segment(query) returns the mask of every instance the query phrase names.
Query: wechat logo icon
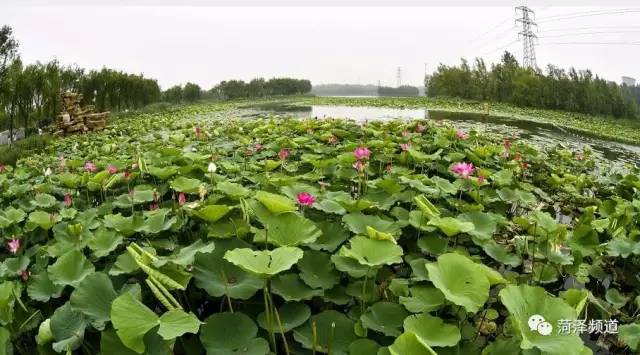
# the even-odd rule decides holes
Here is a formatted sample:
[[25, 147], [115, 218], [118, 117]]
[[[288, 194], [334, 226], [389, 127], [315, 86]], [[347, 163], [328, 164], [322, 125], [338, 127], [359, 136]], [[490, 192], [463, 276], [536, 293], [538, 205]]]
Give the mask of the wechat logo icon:
[[531, 331], [535, 331], [544, 336], [552, 334], [553, 329], [552, 325], [544, 319], [541, 315], [536, 314], [531, 316], [528, 320], [528, 325]]

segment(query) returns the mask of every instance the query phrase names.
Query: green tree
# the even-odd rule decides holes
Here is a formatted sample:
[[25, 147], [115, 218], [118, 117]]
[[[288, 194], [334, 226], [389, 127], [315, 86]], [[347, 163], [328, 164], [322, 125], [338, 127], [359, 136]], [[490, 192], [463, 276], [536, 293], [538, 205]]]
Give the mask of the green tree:
[[196, 84], [189, 82], [185, 84], [183, 91], [183, 99], [188, 102], [193, 102], [199, 100], [201, 97], [201, 87]]

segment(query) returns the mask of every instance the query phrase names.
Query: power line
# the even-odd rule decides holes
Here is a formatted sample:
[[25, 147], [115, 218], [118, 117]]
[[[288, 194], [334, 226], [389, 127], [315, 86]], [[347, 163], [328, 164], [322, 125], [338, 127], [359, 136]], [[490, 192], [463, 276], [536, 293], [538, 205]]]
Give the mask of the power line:
[[477, 41], [488, 34], [504, 25], [506, 23], [511, 21], [511, 18], [507, 18], [499, 23], [495, 26], [492, 27], [488, 30], [484, 32], [472, 39], [471, 38], [471, 42], [475, 42]]
[[482, 56], [494, 53], [494, 52], [499, 51], [506, 48], [511, 46], [514, 44], [519, 42], [519, 40], [517, 39], [505, 45], [499, 47], [487, 52], [483, 53]]
[[640, 12], [640, 9], [625, 9], [623, 10], [611, 10], [607, 12], [594, 13], [586, 14], [581, 14], [563, 17], [555, 18], [548, 18], [538, 21], [539, 23], [543, 23], [567, 20], [584, 17], [607, 15], [623, 14], [636, 13]]
[[569, 33], [554, 35], [547, 35], [539, 37], [540, 38], [552, 38], [563, 37], [574, 36], [593, 35], [606, 34], [627, 33], [636, 33], [640, 32], [640, 30], [630, 30], [626, 31], [607, 31], [591, 32], [573, 33]]
[[630, 11], [640, 10], [640, 8], [625, 8], [611, 9], [591, 10], [587, 11], [569, 12], [561, 14], [548, 16], [544, 17], [547, 19], [553, 19], [557, 18], [570, 16], [595, 15], [606, 14], [611, 12]]
[[564, 28], [554, 28], [543, 30], [540, 31], [540, 33], [552, 32], [563, 31], [575, 31], [590, 30], [609, 29], [613, 30], [618, 29], [640, 29], [640, 26], [590, 26], [586, 27], [582, 27]]
[[633, 46], [640, 45], [640, 41], [635, 41], [637, 42], [546, 42], [539, 44], [542, 45], [631, 45]]

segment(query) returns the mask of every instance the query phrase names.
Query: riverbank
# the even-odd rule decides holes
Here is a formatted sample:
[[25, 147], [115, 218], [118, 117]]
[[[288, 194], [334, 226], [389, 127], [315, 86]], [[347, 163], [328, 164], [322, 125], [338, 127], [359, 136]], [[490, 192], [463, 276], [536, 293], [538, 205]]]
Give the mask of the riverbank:
[[[501, 103], [490, 103], [490, 114], [498, 117], [541, 122], [553, 125], [594, 137], [607, 139], [624, 143], [640, 144], [640, 120], [624, 119], [617, 119], [609, 117], [597, 116], [561, 111], [547, 110], [514, 106]], [[396, 98], [374, 97], [301, 97], [296, 101], [311, 105], [336, 105], [402, 108], [425, 108], [431, 110], [472, 113], [485, 113], [484, 102], [453, 99], [418, 97]]]

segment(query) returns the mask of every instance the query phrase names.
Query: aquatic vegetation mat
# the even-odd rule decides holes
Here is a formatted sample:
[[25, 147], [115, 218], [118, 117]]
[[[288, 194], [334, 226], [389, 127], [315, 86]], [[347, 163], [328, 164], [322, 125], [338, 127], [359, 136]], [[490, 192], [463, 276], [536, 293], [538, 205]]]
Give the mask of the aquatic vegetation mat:
[[215, 103], [188, 106], [170, 113], [144, 114], [117, 122], [101, 133], [71, 137], [50, 143], [47, 152], [19, 160], [17, 167], [0, 166], [0, 229], [4, 247], [0, 251], [0, 354], [395, 354], [549, 354], [634, 353], [640, 350], [640, 231], [638, 215], [640, 206], [638, 170], [616, 171], [599, 166], [589, 153], [554, 149], [539, 151], [518, 138], [494, 139], [425, 120], [373, 122], [258, 118], [233, 119], [234, 104]]

